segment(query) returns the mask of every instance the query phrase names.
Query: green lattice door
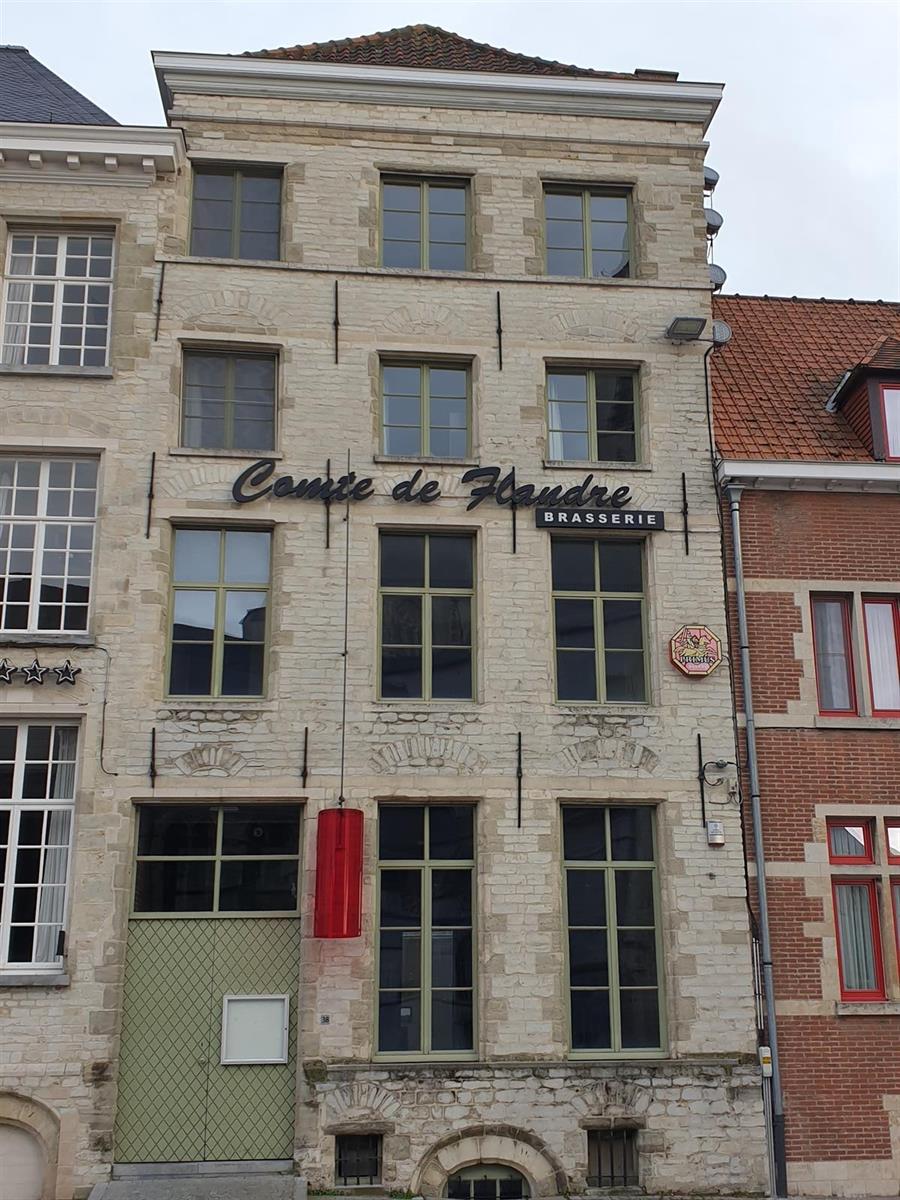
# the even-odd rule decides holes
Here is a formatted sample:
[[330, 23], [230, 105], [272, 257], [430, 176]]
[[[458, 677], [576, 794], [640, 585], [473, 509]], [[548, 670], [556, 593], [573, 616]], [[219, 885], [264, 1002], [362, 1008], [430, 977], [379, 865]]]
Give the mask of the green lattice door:
[[[222, 918], [202, 919], [132, 919], [129, 929], [119, 1073], [115, 1157], [118, 1162], [180, 1162], [292, 1158], [296, 1053], [296, 994], [299, 954], [299, 921], [295, 918]], [[220, 1065], [223, 997], [283, 994], [291, 996], [287, 1063], [261, 1065]]]

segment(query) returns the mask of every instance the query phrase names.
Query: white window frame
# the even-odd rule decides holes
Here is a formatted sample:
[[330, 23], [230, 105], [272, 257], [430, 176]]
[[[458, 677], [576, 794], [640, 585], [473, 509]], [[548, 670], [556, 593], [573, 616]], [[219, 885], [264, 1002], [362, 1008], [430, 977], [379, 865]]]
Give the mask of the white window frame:
[[[4, 975], [33, 975], [58, 973], [64, 961], [65, 952], [45, 961], [9, 961], [14, 885], [19, 848], [18, 837], [22, 812], [31, 811], [68, 811], [72, 815], [69, 824], [61, 924], [60, 932], [66, 934], [72, 891], [72, 853], [74, 840], [75, 801], [79, 785], [81, 727], [77, 720], [30, 720], [16, 719], [0, 723], [15, 726], [17, 730], [16, 751], [13, 776], [12, 799], [0, 799], [0, 811], [10, 811], [7, 858], [3, 881], [3, 898], [0, 904], [0, 984]], [[75, 730], [75, 751], [72, 796], [62, 799], [22, 798], [28, 730], [36, 726], [49, 726], [51, 756], [57, 728], [67, 728]], [[42, 844], [38, 887], [43, 875], [46, 846]]]
[[[24, 629], [5, 625], [5, 601], [0, 604], [0, 632], [12, 634], [64, 635], [69, 634], [86, 635], [90, 629], [94, 596], [94, 579], [96, 567], [96, 534], [100, 460], [91, 456], [71, 457], [63, 455], [36, 459], [30, 456], [13, 452], [8, 454], [0, 453], [0, 458], [15, 461], [36, 461], [40, 464], [37, 513], [32, 515], [4, 514], [0, 509], [0, 523], [14, 527], [18, 525], [33, 525], [35, 529], [32, 564], [32, 582], [27, 623]], [[89, 552], [91, 556], [86, 617], [84, 627], [70, 628], [65, 623], [65, 603], [63, 602], [62, 624], [57, 628], [42, 629], [38, 626], [46, 533], [48, 525], [77, 526], [88, 526], [93, 530], [92, 543]], [[47, 516], [50, 469], [53, 462], [71, 463], [73, 467], [72, 485], [69, 489], [70, 496], [76, 489], [74, 483], [74, 469], [79, 463], [90, 463], [97, 468], [97, 477], [94, 487], [94, 511], [91, 517]], [[67, 561], [64, 582], [69, 581]], [[60, 553], [70, 553], [68, 548]], [[8, 571], [4, 578], [10, 579]]]
[[[222, 1002], [222, 1021], [220, 1059], [220, 1065], [283, 1065], [287, 1063], [289, 1055], [289, 1030], [290, 994], [224, 994]], [[226, 1055], [229, 1007], [232, 1001], [254, 1001], [280, 1001], [282, 1005], [282, 1049], [279, 1057], [254, 1058], [233, 1058]]]
[[[32, 227], [14, 228], [8, 230], [6, 260], [4, 267], [3, 303], [0, 315], [0, 362], [7, 367], [29, 367], [36, 370], [60, 367], [64, 370], [103, 370], [109, 367], [116, 260], [116, 238], [114, 229], [94, 228], [41, 229]], [[59, 362], [60, 342], [64, 288], [66, 284], [107, 286], [108, 290], [106, 337], [102, 364], [65, 364]], [[44, 283], [54, 285], [53, 313], [51, 319], [51, 337], [49, 345], [49, 362], [45, 364], [14, 363], [7, 358], [7, 320], [10, 303], [9, 294], [11, 286], [16, 283], [32, 285]], [[104, 237], [112, 241], [109, 277], [69, 276], [64, 273], [64, 266], [68, 253], [68, 241], [69, 237], [76, 238]], [[53, 275], [16, 275], [12, 273], [13, 244], [15, 237], [57, 238], [56, 271]], [[82, 331], [88, 327], [86, 321], [81, 325]], [[32, 301], [29, 297], [29, 318]], [[83, 358], [84, 343], [82, 339], [81, 349]], [[30, 319], [26, 324], [27, 329], [31, 328]]]

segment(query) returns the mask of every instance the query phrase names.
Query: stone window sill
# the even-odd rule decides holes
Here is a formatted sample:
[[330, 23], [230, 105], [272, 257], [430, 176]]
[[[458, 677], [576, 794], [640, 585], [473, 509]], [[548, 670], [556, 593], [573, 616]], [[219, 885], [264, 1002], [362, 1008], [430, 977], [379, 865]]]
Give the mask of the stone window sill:
[[860, 1001], [856, 1002], [844, 1001], [835, 1002], [835, 1012], [837, 1016], [900, 1016], [900, 1001], [892, 1000], [884, 1001]]
[[814, 717], [813, 724], [816, 729], [862, 730], [900, 730], [900, 717], [848, 716], [827, 717], [819, 714]]
[[554, 471], [561, 470], [569, 470], [581, 472], [601, 470], [607, 472], [613, 470], [647, 472], [654, 470], [650, 463], [636, 463], [617, 461], [579, 461], [543, 459], [542, 464], [545, 469]]
[[56, 634], [44, 632], [38, 633], [27, 633], [5, 632], [0, 635], [0, 648], [11, 647], [39, 648], [43, 647], [64, 648], [86, 648], [93, 647], [96, 643], [95, 637], [91, 634], [82, 634], [62, 633]]
[[53, 365], [0, 364], [0, 375], [33, 375], [109, 379], [114, 378], [114, 373], [111, 367], [104, 367]]
[[70, 976], [66, 973], [26, 973], [5, 975], [0, 972], [0, 990], [5, 988], [44, 987], [56, 988], [67, 987], [70, 983]]
[[274, 451], [258, 451], [207, 448], [176, 447], [168, 449], [169, 456], [192, 458], [219, 458], [255, 461], [263, 458], [281, 462], [285, 456], [281, 453]]
[[468, 467], [480, 465], [480, 460], [475, 458], [439, 458], [415, 456], [406, 456], [375, 454], [372, 459], [375, 463], [445, 467], [464, 466]]

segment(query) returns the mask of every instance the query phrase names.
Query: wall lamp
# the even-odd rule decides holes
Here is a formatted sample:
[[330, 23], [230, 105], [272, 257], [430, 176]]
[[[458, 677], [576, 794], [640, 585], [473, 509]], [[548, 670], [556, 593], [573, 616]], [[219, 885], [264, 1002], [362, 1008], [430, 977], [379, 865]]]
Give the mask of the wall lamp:
[[706, 326], [706, 319], [701, 317], [681, 316], [673, 318], [665, 332], [665, 337], [674, 342], [687, 342], [699, 340]]

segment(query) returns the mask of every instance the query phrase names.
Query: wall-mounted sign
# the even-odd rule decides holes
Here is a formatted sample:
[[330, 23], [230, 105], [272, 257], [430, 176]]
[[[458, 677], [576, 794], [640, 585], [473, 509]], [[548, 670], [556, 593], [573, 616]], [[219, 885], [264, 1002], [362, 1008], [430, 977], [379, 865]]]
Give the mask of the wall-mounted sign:
[[583, 510], [575, 508], [538, 508], [535, 513], [537, 527], [593, 528], [636, 530], [651, 531], [664, 529], [664, 512], [657, 510]]
[[[631, 487], [623, 485], [613, 489], [593, 482], [594, 476], [588, 473], [579, 484], [567, 487], [560, 485], [538, 487], [531, 483], [518, 484], [514, 467], [507, 471], [498, 466], [472, 468], [461, 475], [461, 483], [471, 485], [467, 510], [473, 509], [486, 500], [493, 499], [496, 504], [539, 508], [622, 508], [632, 501]], [[375, 481], [370, 477], [358, 477], [353, 471], [334, 479], [327, 476], [297, 479], [290, 475], [274, 477], [277, 463], [272, 459], [260, 459], [242, 472], [232, 484], [232, 497], [237, 504], [244, 504], [265, 498], [278, 499], [289, 498], [341, 503], [367, 500], [375, 494]], [[438, 481], [423, 481], [423, 470], [417, 469], [410, 478], [394, 485], [389, 494], [394, 501], [430, 503], [442, 496]]]
[[722, 645], [720, 639], [707, 626], [682, 626], [670, 640], [670, 657], [674, 666], [688, 677], [706, 677], [722, 663]]

